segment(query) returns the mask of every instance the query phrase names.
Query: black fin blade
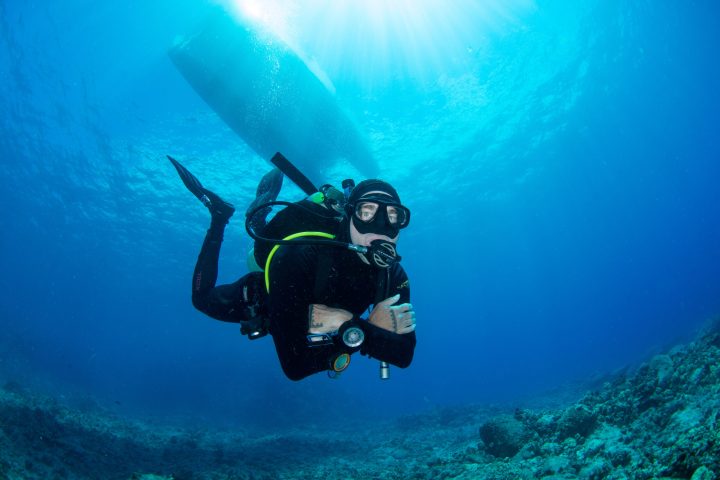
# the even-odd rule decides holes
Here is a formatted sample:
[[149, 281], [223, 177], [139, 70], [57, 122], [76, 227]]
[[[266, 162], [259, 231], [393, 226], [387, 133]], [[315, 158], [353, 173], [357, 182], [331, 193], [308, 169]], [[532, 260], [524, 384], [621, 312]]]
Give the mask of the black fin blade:
[[202, 197], [205, 196], [206, 192], [204, 188], [198, 179], [194, 175], [175, 159], [168, 155], [167, 156], [177, 171], [182, 181], [188, 190], [199, 199], [202, 201]]

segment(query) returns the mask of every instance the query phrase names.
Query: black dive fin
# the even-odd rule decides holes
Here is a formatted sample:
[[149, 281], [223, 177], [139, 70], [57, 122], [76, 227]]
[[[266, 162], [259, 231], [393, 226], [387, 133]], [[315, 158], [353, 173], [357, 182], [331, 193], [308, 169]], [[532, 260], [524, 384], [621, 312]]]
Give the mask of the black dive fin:
[[204, 204], [210, 209], [210, 201], [206, 194], [206, 191], [198, 179], [188, 170], [181, 164], [171, 156], [167, 155], [167, 157], [171, 162], [177, 171], [182, 181], [188, 190], [200, 200]]
[[272, 199], [269, 201], [274, 201], [278, 196], [282, 186], [284, 176], [281, 170], [275, 168], [263, 176], [257, 188], [256, 197], [267, 196]]
[[296, 184], [307, 195], [311, 195], [318, 192], [318, 188], [314, 186], [312, 182], [301, 172], [285, 157], [278, 151], [272, 158], [271, 161], [276, 167]]
[[[246, 216], [257, 207], [262, 204], [275, 201], [281, 189], [284, 175], [278, 168], [273, 168], [272, 170], [263, 176], [256, 190], [256, 197], [247, 209]], [[262, 216], [258, 216], [253, 220], [263, 219], [260, 225], [264, 225], [264, 218], [270, 213], [271, 209], [269, 208], [265, 211], [264, 211]]]
[[224, 201], [218, 195], [203, 187], [199, 180], [188, 170], [168, 154], [167, 157], [171, 162], [177, 171], [182, 181], [188, 190], [202, 202], [210, 211], [213, 216], [218, 216], [226, 220], [232, 216], [235, 210], [232, 204]]

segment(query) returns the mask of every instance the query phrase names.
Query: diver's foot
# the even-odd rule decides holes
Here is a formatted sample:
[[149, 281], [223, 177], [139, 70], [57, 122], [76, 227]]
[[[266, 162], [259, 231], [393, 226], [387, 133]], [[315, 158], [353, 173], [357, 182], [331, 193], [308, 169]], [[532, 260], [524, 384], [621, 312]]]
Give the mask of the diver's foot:
[[234, 206], [230, 203], [225, 201], [215, 193], [204, 188], [204, 195], [208, 201], [203, 201], [209, 210], [214, 221], [222, 221], [226, 224], [235, 212]]

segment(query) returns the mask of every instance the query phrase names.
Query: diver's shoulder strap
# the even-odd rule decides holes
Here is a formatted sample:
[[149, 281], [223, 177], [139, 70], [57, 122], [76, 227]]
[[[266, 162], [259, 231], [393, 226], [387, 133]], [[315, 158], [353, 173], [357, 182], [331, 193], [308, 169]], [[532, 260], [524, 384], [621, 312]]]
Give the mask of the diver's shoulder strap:
[[[335, 239], [334, 235], [325, 232], [313, 231], [309, 231], [305, 232], [300, 232], [289, 235], [283, 238], [283, 241], [293, 240], [297, 238], [310, 236], [319, 237], [330, 239]], [[280, 247], [280, 244], [276, 244], [271, 250], [265, 263], [264, 271], [266, 291], [270, 293], [270, 281], [269, 276], [270, 264], [276, 252]]]

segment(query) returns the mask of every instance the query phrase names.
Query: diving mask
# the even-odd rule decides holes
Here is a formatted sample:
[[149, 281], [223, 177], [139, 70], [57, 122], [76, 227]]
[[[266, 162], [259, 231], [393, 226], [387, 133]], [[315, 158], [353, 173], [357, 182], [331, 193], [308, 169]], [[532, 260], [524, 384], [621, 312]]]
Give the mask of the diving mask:
[[387, 236], [391, 238], [396, 237], [400, 230], [408, 226], [410, 219], [410, 212], [408, 208], [394, 201], [388, 196], [381, 194], [375, 194], [363, 197], [356, 202], [352, 207], [353, 224], [359, 233], [374, 233]]

